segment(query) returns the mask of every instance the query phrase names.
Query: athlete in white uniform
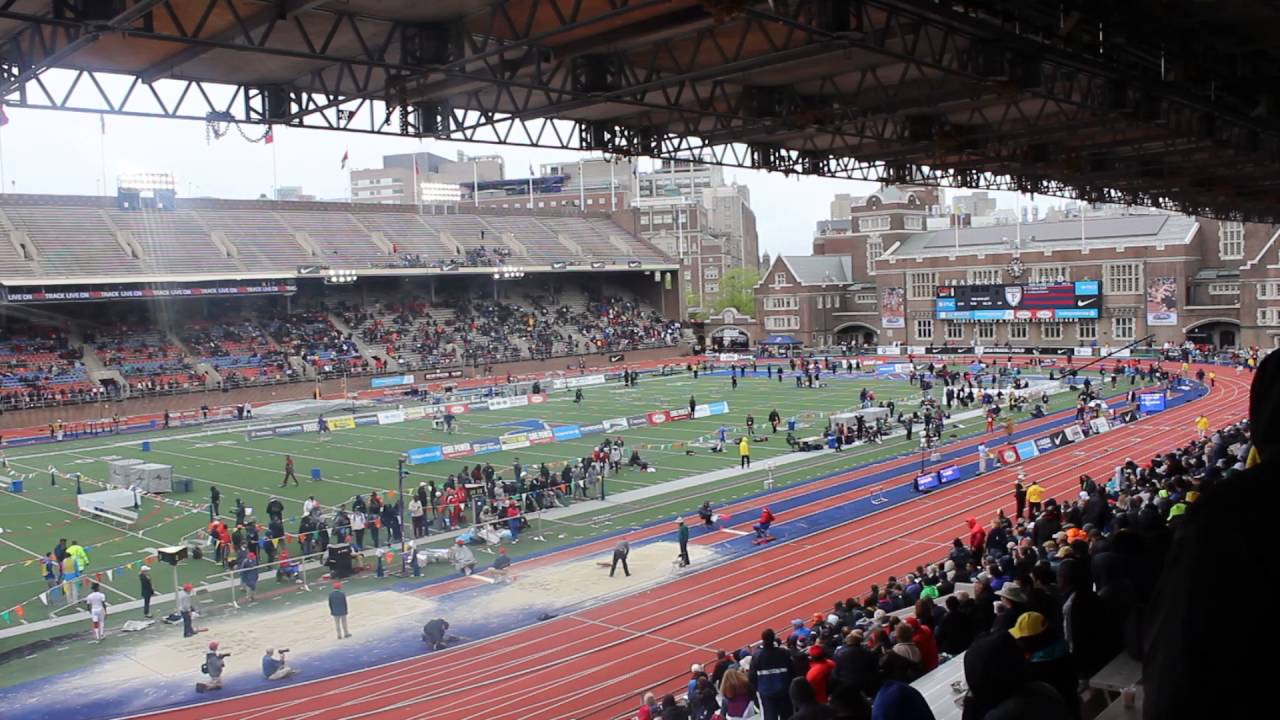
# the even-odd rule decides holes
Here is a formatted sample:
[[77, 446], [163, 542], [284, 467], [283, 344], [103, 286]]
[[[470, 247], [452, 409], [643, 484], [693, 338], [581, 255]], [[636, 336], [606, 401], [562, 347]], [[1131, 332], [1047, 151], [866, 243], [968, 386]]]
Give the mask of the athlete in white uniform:
[[84, 599], [90, 611], [94, 642], [104, 640], [106, 635], [105, 628], [107, 602], [105, 594], [101, 592], [99, 584], [95, 582], [91, 587], [91, 593]]

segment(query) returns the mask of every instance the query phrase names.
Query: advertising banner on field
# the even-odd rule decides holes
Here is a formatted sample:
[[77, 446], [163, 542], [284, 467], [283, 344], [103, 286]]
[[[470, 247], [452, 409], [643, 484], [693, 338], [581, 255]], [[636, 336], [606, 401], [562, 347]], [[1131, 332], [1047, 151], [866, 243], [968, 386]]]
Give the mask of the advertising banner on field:
[[353, 429], [356, 425], [354, 417], [350, 415], [333, 416], [327, 420], [328, 426], [330, 430], [336, 430]]
[[658, 411], [647, 414], [647, 418], [649, 425], [659, 425], [667, 423], [670, 420], [668, 412], [664, 411]]
[[1160, 392], [1154, 392], [1152, 393], [1143, 393], [1138, 395], [1139, 409], [1144, 413], [1152, 413], [1162, 411], [1166, 409], [1166, 399], [1164, 393]]
[[442, 456], [446, 459], [454, 459], [469, 456], [473, 454], [473, 449], [470, 442], [464, 442], [443, 446], [441, 449]]
[[1178, 285], [1175, 277], [1164, 276], [1151, 277], [1146, 290], [1146, 302], [1147, 324], [1151, 326], [1174, 326], [1178, 324]]
[[548, 429], [534, 431], [529, 433], [530, 444], [537, 445], [552, 443], [555, 439], [553, 430]]
[[579, 426], [575, 425], [570, 425], [566, 426], [557, 426], [552, 429], [555, 441], [565, 441], [580, 438], [582, 434]]
[[996, 458], [1003, 465], [1010, 465], [1018, 462], [1021, 458], [1018, 450], [1016, 446], [1006, 446], [999, 447], [995, 452]]
[[443, 460], [442, 449], [438, 446], [427, 447], [408, 450], [408, 464], [413, 465], [437, 462]]
[[1066, 438], [1072, 442], [1079, 442], [1084, 440], [1084, 434], [1081, 428], [1075, 424], [1066, 426], [1063, 431]]
[[375, 389], [408, 385], [412, 385], [415, 381], [415, 376], [411, 374], [406, 374], [402, 375], [386, 376], [372, 378], [370, 387]]
[[603, 421], [603, 432], [613, 432], [627, 429], [628, 426], [626, 418], [615, 418], [613, 419], [607, 419]]
[[529, 397], [523, 396], [492, 398], [488, 401], [488, 409], [495, 410], [526, 406], [529, 404]]
[[688, 408], [680, 408], [678, 409], [673, 409], [667, 412], [670, 421], [678, 421], [687, 420], [692, 416]]
[[1112, 429], [1110, 424], [1107, 418], [1095, 418], [1088, 423], [1095, 434], [1100, 434], [1108, 432]]
[[572, 389], [582, 387], [605, 384], [607, 378], [602, 374], [585, 376], [554, 379], [551, 385], [553, 389]]
[[581, 435], [599, 434], [606, 431], [606, 427], [605, 423], [595, 423], [579, 426], [579, 431]]
[[527, 433], [512, 433], [514, 434], [505, 435], [500, 438], [501, 447], [504, 451], [529, 447], [531, 444]]
[[881, 310], [882, 327], [887, 329], [892, 328], [905, 328], [905, 290], [900, 287], [890, 287], [884, 289], [882, 293]]
[[647, 426], [649, 422], [647, 414], [637, 415], [628, 417], [626, 421], [629, 428], [634, 428]]
[[499, 438], [493, 437], [470, 441], [474, 454], [479, 455], [497, 452], [501, 450], [501, 443]]
[[396, 410], [392, 411], [380, 411], [376, 416], [378, 425], [388, 425], [401, 423], [406, 420], [406, 415], [405, 411]]
[[724, 401], [718, 401], [707, 404], [709, 415], [714, 415], [727, 414], [729, 411], [728, 403]]
[[1037, 443], [1033, 440], [1018, 442], [1015, 447], [1021, 459], [1028, 459], [1033, 458], [1039, 455], [1039, 449]]

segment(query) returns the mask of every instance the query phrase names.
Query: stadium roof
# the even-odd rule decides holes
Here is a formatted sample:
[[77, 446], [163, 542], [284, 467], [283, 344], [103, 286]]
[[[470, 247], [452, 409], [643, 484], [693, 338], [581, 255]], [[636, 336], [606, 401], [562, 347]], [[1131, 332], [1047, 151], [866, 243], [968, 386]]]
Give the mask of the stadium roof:
[[1181, 244], [1189, 241], [1197, 225], [1195, 219], [1179, 215], [1154, 214], [1121, 216], [1086, 219], [1083, 225], [1077, 220], [1023, 224], [1020, 228], [1012, 224], [941, 230], [913, 234], [886, 253], [883, 257], [911, 257], [925, 255], [952, 255], [958, 245], [962, 253], [1013, 251], [1020, 233], [1022, 251], [1065, 249], [1081, 246], [1083, 232], [1087, 246], [1117, 246]]
[[0, 5], [0, 98], [6, 105], [276, 124], [688, 159], [735, 166], [887, 182], [980, 187], [1072, 196], [1098, 202], [1152, 204], [1193, 214], [1280, 222], [1280, 108], [1272, 95], [1280, 83], [1280, 5], [1263, 1], [1142, 0], [1064, 4], [1057, 0], [820, 0], [132, 0], [11, 0]]

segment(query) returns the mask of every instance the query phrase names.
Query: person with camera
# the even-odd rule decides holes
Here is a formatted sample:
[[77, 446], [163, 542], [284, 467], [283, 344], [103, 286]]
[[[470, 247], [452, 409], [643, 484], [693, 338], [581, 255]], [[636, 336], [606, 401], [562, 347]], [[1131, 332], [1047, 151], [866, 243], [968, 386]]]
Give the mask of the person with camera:
[[272, 681], [285, 679], [294, 675], [297, 671], [286, 663], [286, 654], [290, 649], [282, 648], [277, 652], [272, 648], [267, 648], [262, 659], [262, 671], [265, 678]]
[[200, 682], [196, 684], [197, 692], [222, 689], [222, 676], [225, 664], [224, 660], [232, 653], [218, 653], [219, 643], [215, 641], [210, 641], [201, 671], [209, 676], [209, 682]]

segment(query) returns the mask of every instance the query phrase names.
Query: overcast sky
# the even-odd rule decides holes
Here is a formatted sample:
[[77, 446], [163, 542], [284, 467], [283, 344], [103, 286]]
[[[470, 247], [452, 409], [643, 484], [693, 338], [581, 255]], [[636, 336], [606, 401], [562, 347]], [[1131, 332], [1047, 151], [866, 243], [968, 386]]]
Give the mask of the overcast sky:
[[[210, 196], [228, 198], [252, 198], [271, 193], [273, 186], [301, 185], [306, 192], [323, 199], [345, 198], [348, 190], [347, 173], [339, 168], [342, 155], [349, 149], [352, 168], [380, 167], [383, 154], [426, 151], [453, 158], [459, 150], [471, 154], [500, 154], [505, 158], [508, 177], [523, 176], [531, 165], [577, 159], [578, 154], [567, 151], [438, 141], [342, 132], [276, 127], [274, 147], [246, 140], [233, 126], [226, 137], [209, 142], [204, 122], [105, 116], [105, 136], [100, 131], [100, 115], [6, 107], [10, 123], [0, 130], [3, 158], [4, 192], [64, 194], [101, 194], [104, 173], [107, 193], [114, 193], [116, 175], [128, 171], [166, 171], [175, 174], [180, 196]], [[806, 177], [798, 179], [760, 171], [725, 168], [725, 178], [749, 185], [763, 252], [808, 255], [815, 221], [828, 218], [830, 200], [837, 193], [864, 195], [876, 190], [872, 183]], [[243, 132], [256, 140], [265, 131], [261, 126], [243, 126]], [[1012, 193], [997, 193], [1001, 207], [1014, 207]], [[641, 171], [651, 168], [652, 160], [641, 160]], [[1043, 207], [1055, 199], [1037, 198]]]

